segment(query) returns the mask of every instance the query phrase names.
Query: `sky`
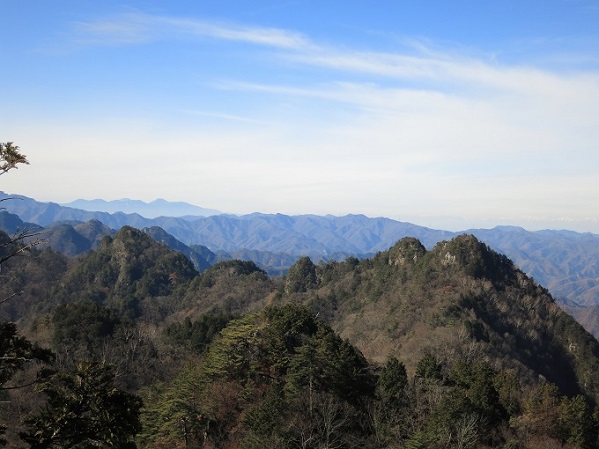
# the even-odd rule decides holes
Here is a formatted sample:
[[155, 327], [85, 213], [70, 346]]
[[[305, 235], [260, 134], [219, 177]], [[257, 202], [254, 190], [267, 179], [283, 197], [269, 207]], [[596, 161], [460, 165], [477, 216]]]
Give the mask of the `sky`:
[[342, 1], [196, 0], [162, 1], [0, 0], [2, 31], [0, 39], [0, 142], [15, 142], [31, 163], [1, 177], [0, 190], [64, 204], [77, 199], [168, 199], [237, 214], [263, 213], [382, 216], [439, 229], [455, 230], [502, 225], [599, 233], [599, 0], [496, 0]]

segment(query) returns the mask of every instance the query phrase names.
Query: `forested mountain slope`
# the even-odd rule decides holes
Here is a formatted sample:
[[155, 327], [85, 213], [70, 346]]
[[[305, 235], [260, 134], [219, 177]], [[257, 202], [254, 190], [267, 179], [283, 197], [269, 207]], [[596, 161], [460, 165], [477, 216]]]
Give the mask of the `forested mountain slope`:
[[515, 370], [531, 381], [542, 376], [570, 393], [581, 392], [595, 396], [599, 393], [598, 370], [599, 343], [557, 305], [547, 291], [514, 266], [508, 258], [495, 252], [472, 236], [464, 235], [438, 243], [430, 252], [416, 239], [404, 238], [390, 249], [366, 260], [350, 259], [316, 266], [307, 259], [302, 259], [290, 269], [281, 294], [282, 300], [307, 304], [330, 321], [336, 330], [360, 349], [368, 359], [382, 362], [393, 354], [403, 359], [409, 372], [414, 372], [417, 361], [429, 350], [442, 360], [457, 357], [479, 357], [491, 361], [494, 366]]
[[[468, 234], [444, 241], [429, 250], [417, 239], [407, 238], [370, 258], [315, 264], [307, 257], [300, 258], [283, 278], [272, 278], [250, 261], [221, 261], [198, 274], [188, 259], [135, 228], [124, 227], [113, 236], [105, 236], [95, 250], [72, 259], [50, 250], [33, 250], [25, 257], [12, 259], [2, 268], [3, 287], [29, 292], [23, 309], [10, 310], [25, 333], [56, 352], [55, 368], [70, 373], [82, 360], [97, 359], [115, 366], [117, 386], [143, 397], [142, 430], [137, 442], [141, 448], [186, 447], [203, 448], [323, 447], [388, 449], [395, 448], [496, 447], [532, 449], [569, 442], [569, 447], [596, 448], [597, 437], [591, 412], [599, 397], [599, 343], [556, 305], [548, 292], [515, 267], [511, 261]], [[5, 395], [12, 407], [1, 410], [0, 419], [19, 430], [21, 417], [36, 411], [39, 396]]]
[[175, 294], [180, 287], [185, 285], [198, 274], [191, 261], [181, 254], [154, 240], [148, 235], [132, 227], [123, 227], [113, 237], [105, 236], [97, 249], [82, 258], [72, 265], [57, 288], [52, 292], [51, 301], [57, 304], [69, 303], [84, 300], [88, 300], [105, 307], [111, 308], [128, 317], [134, 318], [144, 315], [164, 316], [168, 312], [163, 311], [161, 298], [165, 298]]

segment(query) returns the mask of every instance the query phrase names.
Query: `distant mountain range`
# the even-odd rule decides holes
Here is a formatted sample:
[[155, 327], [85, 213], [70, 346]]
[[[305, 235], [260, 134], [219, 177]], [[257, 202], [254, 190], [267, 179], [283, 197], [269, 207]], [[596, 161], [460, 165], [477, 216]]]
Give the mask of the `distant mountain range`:
[[170, 217], [197, 216], [209, 216], [223, 214], [219, 211], [200, 207], [184, 202], [170, 202], [163, 199], [157, 199], [149, 203], [138, 200], [128, 199], [123, 199], [111, 201], [107, 201], [100, 199], [88, 200], [82, 199], [78, 199], [72, 202], [62, 204], [62, 206], [87, 211], [96, 211], [112, 213], [122, 212], [128, 214], [136, 213], [147, 218], [156, 218], [161, 216]]
[[[495, 250], [508, 256], [525, 272], [550, 291], [557, 300], [583, 323], [592, 306], [599, 306], [599, 235], [566, 231], [528, 231], [520, 227], [502, 226], [491, 229], [472, 229], [456, 232], [437, 230], [385, 218], [370, 218], [363, 215], [332, 216], [267, 214], [192, 216], [146, 218], [139, 213], [92, 211], [36, 201], [23, 196], [0, 193], [0, 199], [9, 197], [18, 199], [1, 203], [8, 213], [17, 215], [23, 222], [49, 228], [48, 234], [53, 241], [52, 246], [68, 254], [92, 248], [99, 234], [107, 234], [127, 225], [146, 230], [155, 238], [184, 253], [184, 249], [176, 247], [171, 238], [188, 248], [195, 248], [201, 256], [193, 261], [199, 269], [215, 261], [230, 258], [250, 259], [272, 273], [281, 273], [301, 256], [308, 256], [314, 261], [343, 260], [350, 256], [369, 257], [378, 252], [387, 250], [403, 237], [415, 237], [430, 249], [437, 243], [465, 233], [474, 235]], [[18, 226], [13, 217], [6, 215], [0, 221], [1, 228], [13, 233]], [[85, 230], [89, 238], [80, 240], [78, 228]], [[171, 203], [158, 201], [163, 210], [169, 210]], [[174, 203], [172, 210], [191, 210]], [[592, 331], [599, 332], [599, 324]], [[587, 328], [596, 326], [587, 322]], [[67, 228], [73, 227], [75, 234]]]

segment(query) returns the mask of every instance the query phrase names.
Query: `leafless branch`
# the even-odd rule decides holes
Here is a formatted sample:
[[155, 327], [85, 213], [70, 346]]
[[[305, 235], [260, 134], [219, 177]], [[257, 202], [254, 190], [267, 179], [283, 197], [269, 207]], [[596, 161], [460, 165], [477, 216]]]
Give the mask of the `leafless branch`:
[[0, 301], [0, 305], [6, 302], [7, 302], [16, 296], [23, 293], [23, 291], [18, 291], [20, 292], [16, 292], [5, 298], [1, 300]]
[[11, 258], [24, 253], [29, 250], [33, 248], [42, 244], [46, 243], [46, 240], [35, 238], [43, 233], [43, 231], [26, 230], [14, 236], [8, 241], [0, 244], [0, 248], [7, 248], [21, 242], [24, 242], [25, 240], [34, 239], [10, 252], [4, 256], [0, 257], [0, 265]]
[[2, 386], [0, 387], [0, 391], [7, 390], [13, 390], [27, 387], [37, 384], [35, 383], [39, 383], [39, 379], [36, 379], [28, 383], [18, 385], [8, 386]]

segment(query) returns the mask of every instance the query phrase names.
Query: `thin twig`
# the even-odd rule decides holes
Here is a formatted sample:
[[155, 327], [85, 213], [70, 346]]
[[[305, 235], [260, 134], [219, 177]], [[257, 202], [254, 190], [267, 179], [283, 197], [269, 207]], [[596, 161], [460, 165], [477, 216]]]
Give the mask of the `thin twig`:
[[2, 300], [0, 300], [0, 305], [5, 303], [6, 302], [7, 302], [16, 296], [21, 294], [24, 292], [22, 291], [18, 292], [16, 292], [12, 294], [6, 298]]

